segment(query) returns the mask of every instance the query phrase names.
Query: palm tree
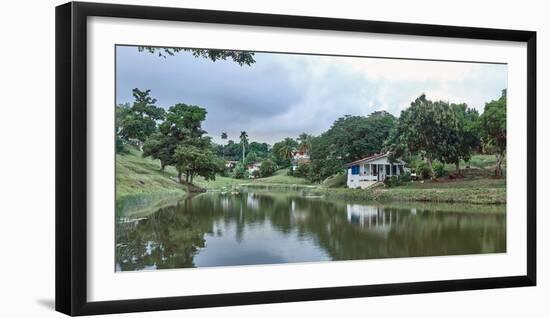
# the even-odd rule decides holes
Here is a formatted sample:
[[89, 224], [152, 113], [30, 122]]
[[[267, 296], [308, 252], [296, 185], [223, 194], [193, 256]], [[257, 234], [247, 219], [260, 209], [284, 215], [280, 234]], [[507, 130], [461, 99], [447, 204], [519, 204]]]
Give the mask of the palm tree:
[[[221, 138], [222, 140], [226, 140], [228, 137], [228, 136], [226, 132], [222, 132], [221, 134]], [[222, 144], [222, 156], [225, 160], [225, 144]]]
[[283, 140], [283, 144], [282, 145], [278, 150], [280, 156], [284, 159], [288, 160], [292, 159], [293, 153], [295, 149], [294, 144], [295, 146], [295, 141], [291, 138], [288, 137]]
[[245, 155], [245, 148], [248, 144], [248, 136], [246, 131], [241, 131], [240, 136], [240, 142], [242, 146], [242, 159], [244, 165]]
[[312, 139], [311, 135], [305, 134], [307, 133], [301, 133], [297, 139], [299, 143], [298, 149], [303, 152], [307, 154], [311, 149], [311, 139]]

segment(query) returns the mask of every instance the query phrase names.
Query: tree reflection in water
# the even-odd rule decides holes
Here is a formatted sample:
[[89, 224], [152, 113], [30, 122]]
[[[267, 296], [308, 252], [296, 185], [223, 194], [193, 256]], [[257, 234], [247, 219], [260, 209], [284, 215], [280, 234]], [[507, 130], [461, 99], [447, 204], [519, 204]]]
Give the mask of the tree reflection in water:
[[361, 204], [304, 197], [296, 193], [254, 193], [250, 192], [233, 195], [216, 193], [202, 194], [163, 208], [143, 218], [120, 218], [116, 225], [116, 271], [280, 263], [336, 260], [345, 260], [506, 252], [506, 217], [503, 206], [434, 205], [418, 204], [394, 206]]

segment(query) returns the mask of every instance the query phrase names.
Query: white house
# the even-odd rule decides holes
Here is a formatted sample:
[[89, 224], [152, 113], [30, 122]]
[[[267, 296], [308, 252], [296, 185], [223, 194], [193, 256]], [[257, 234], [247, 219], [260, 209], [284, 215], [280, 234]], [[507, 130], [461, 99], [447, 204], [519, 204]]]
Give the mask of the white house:
[[376, 183], [392, 176], [397, 176], [409, 170], [405, 166], [405, 162], [398, 159], [394, 162], [390, 162], [388, 158], [389, 154], [385, 153], [383, 154], [375, 154], [344, 165], [347, 169], [347, 186], [350, 188], [360, 188], [364, 189], [371, 186]]

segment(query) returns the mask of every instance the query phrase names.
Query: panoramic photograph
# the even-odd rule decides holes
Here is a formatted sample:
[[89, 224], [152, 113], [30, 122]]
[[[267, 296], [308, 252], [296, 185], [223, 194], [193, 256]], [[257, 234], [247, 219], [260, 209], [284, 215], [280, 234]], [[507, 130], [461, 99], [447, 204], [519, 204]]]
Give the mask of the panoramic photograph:
[[506, 64], [474, 61], [442, 61], [379, 57], [342, 56], [214, 49], [116, 45], [116, 90], [114, 139], [116, 200], [115, 207], [115, 272], [151, 270], [420, 257], [455, 256], [506, 252], [506, 125], [508, 68]]

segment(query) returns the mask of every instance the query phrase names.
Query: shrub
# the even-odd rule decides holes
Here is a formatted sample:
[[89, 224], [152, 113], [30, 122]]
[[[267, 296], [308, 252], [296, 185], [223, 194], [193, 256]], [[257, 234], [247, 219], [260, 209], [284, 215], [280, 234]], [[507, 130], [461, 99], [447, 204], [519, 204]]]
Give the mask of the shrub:
[[297, 177], [306, 178], [309, 174], [310, 169], [309, 164], [299, 164], [296, 169], [293, 173], [293, 175]]
[[259, 169], [259, 176], [263, 178], [266, 177], [268, 177], [274, 174], [276, 170], [276, 167], [275, 162], [269, 159], [265, 159], [267, 160], [262, 161]]
[[240, 163], [236, 165], [233, 172], [233, 177], [237, 179], [243, 179], [248, 178], [248, 172], [242, 163]]
[[433, 169], [436, 177], [443, 177], [446, 173], [446, 171], [444, 165], [441, 163], [434, 163], [433, 165]]
[[418, 162], [416, 166], [416, 172], [417, 176], [422, 178], [423, 179], [429, 179], [431, 176], [431, 172], [429, 168], [427, 163], [424, 161], [420, 161], [422, 162]]
[[384, 184], [388, 187], [395, 187], [399, 185], [400, 185], [400, 181], [398, 177], [396, 176], [392, 176], [388, 178], [387, 177], [384, 181]]
[[402, 182], [403, 183], [410, 182], [411, 180], [411, 176], [410, 172], [406, 172], [402, 174], [401, 174], [398, 176], [399, 178]]
[[251, 174], [252, 177], [254, 178], [258, 178], [262, 175], [261, 174], [260, 170], [253, 170]]

